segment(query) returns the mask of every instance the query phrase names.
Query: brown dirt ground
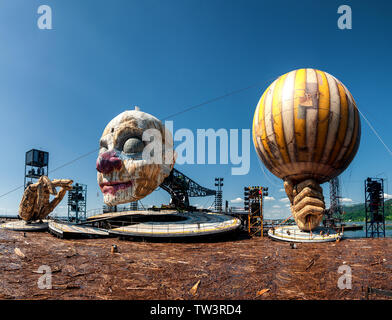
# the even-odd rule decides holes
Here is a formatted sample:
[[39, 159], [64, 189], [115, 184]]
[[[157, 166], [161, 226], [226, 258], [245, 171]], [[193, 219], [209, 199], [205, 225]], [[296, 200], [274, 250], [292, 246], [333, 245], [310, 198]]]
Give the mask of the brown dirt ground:
[[[291, 249], [289, 243], [272, 241], [268, 238], [238, 239], [230, 241], [197, 243], [160, 243], [124, 241], [115, 238], [70, 240], [58, 239], [47, 233], [26, 233], [26, 238], [19, 232], [0, 230], [0, 299], [183, 299], [219, 299], [363, 299], [362, 285], [392, 291], [392, 239], [346, 239], [337, 243], [299, 244], [297, 249]], [[352, 269], [352, 290], [340, 290], [337, 286], [339, 275], [338, 266], [348, 264]], [[39, 289], [37, 283], [40, 275], [36, 270], [42, 265], [49, 265], [53, 272], [52, 289]], [[190, 290], [199, 279], [200, 284], [195, 295], [190, 294]], [[18, 248], [25, 254], [26, 258], [21, 258], [13, 251]], [[111, 253], [112, 244], [118, 245], [118, 253]], [[372, 294], [370, 299], [386, 299], [386, 297]], [[271, 289], [262, 295], [256, 294], [263, 289]]]

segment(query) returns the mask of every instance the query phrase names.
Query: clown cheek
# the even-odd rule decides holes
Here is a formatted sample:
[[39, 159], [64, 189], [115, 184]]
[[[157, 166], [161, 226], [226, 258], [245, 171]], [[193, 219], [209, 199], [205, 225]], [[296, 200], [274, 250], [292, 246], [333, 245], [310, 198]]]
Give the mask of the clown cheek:
[[124, 175], [129, 176], [127, 177], [132, 177], [132, 179], [136, 179], [140, 177], [140, 171], [143, 167], [144, 161], [140, 160], [136, 160], [131, 159], [127, 160], [124, 160], [123, 163], [123, 167]]

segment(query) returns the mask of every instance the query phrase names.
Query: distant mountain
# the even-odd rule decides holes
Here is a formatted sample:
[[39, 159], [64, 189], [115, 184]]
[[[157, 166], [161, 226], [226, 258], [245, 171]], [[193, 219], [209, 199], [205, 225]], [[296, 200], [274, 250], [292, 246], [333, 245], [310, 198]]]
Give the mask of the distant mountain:
[[[350, 220], [355, 221], [364, 221], [365, 219], [365, 206], [363, 202], [362, 204], [348, 205], [344, 205], [343, 208], [344, 216], [343, 214], [343, 219], [346, 221]], [[386, 220], [392, 220], [392, 199], [390, 199], [384, 202], [385, 213], [385, 216]]]

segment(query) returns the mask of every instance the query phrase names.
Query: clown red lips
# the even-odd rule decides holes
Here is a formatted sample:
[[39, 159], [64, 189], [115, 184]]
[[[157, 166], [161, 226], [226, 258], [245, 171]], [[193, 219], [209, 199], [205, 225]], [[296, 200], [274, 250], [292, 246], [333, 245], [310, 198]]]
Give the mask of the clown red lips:
[[[170, 173], [173, 167], [175, 160], [173, 152], [173, 144], [171, 134], [166, 130], [161, 121], [151, 115], [135, 109], [136, 110], [125, 111], [110, 121], [104, 130], [100, 142], [100, 149], [96, 164], [97, 174], [97, 180], [104, 197], [104, 203], [110, 206], [136, 201], [145, 197], [156, 189]], [[154, 149], [152, 153], [162, 153], [160, 159], [164, 159], [164, 161], [151, 161], [151, 159], [145, 156], [149, 146], [150, 140], [145, 141], [146, 134], [147, 132], [154, 142], [160, 146], [158, 149]]]

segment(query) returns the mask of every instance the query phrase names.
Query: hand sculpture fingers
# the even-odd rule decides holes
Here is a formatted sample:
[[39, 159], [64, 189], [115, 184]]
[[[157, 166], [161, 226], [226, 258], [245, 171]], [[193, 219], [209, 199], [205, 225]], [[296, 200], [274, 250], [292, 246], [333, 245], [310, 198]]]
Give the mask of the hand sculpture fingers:
[[321, 186], [314, 180], [309, 179], [295, 185], [285, 180], [284, 186], [291, 203], [291, 209], [294, 218], [298, 226], [301, 230], [309, 231], [317, 227], [322, 220], [325, 207], [324, 199]]
[[[19, 215], [23, 220], [28, 221], [43, 219], [48, 216], [61, 201], [65, 195], [67, 191], [72, 189], [73, 180], [69, 179], [56, 179], [52, 181], [46, 176], [41, 176], [37, 182], [28, 186], [25, 190], [19, 207]], [[50, 194], [55, 195], [55, 197], [50, 203]], [[60, 187], [61, 189], [58, 193], [55, 187]]]
[[72, 188], [72, 186], [73, 180], [69, 179], [54, 179], [52, 182], [52, 184], [56, 187], [60, 187], [66, 190], [71, 190]]
[[41, 184], [42, 183], [48, 189], [49, 193], [53, 195], [57, 195], [57, 192], [55, 186], [50, 179], [46, 176], [41, 176], [39, 180]]

